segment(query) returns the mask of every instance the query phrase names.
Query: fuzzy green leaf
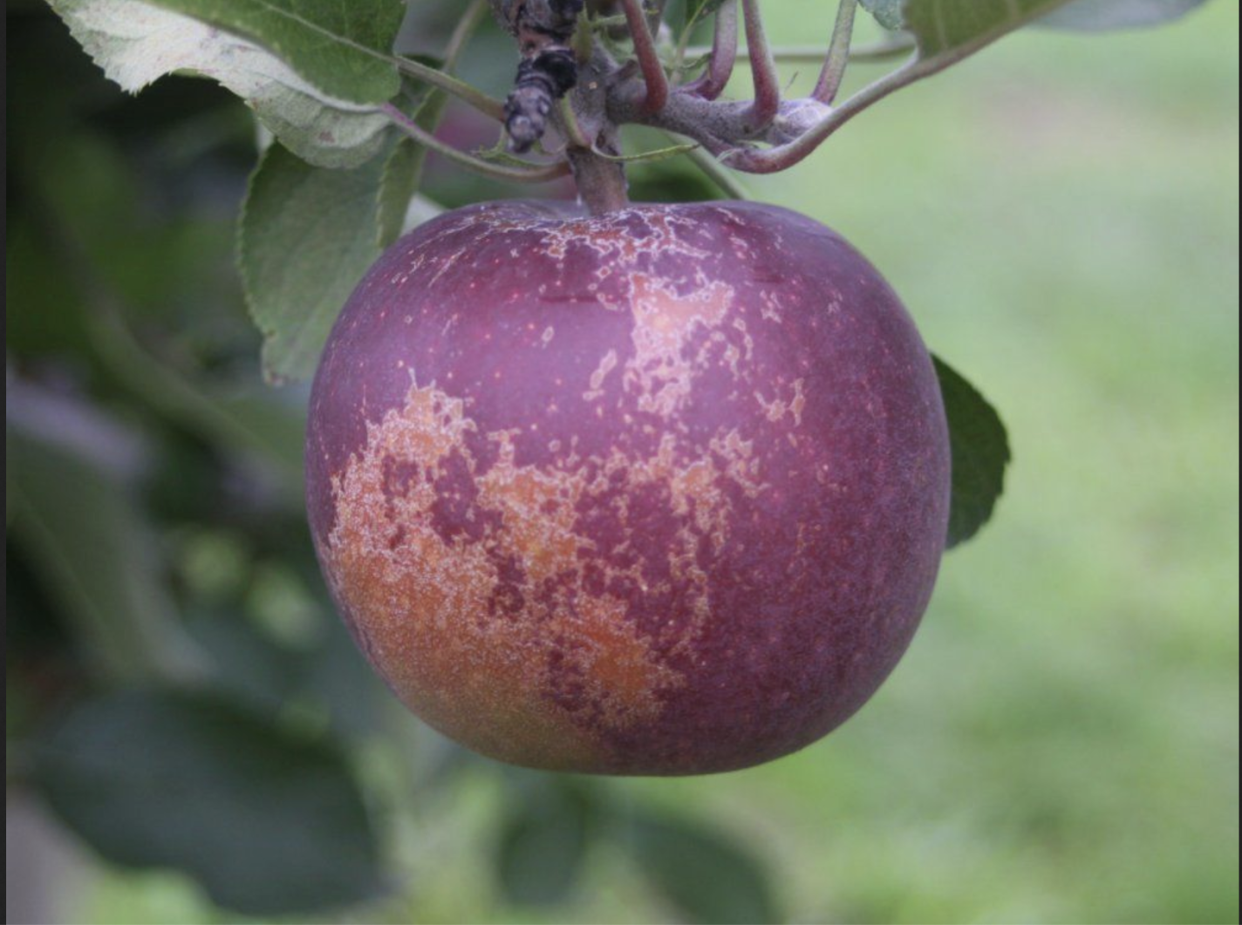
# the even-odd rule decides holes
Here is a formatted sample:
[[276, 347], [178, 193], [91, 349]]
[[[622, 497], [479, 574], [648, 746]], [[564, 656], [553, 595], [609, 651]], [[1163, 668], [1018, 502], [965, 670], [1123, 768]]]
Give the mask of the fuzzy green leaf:
[[353, 904], [377, 894], [381, 883], [377, 844], [359, 788], [341, 751], [325, 741], [306, 739], [214, 695], [152, 690], [109, 695], [78, 704], [36, 748], [38, 785], [52, 809], [99, 853], [114, 863], [137, 867], [170, 867], [195, 877], [215, 903], [250, 916], [314, 912]]
[[496, 869], [500, 885], [509, 901], [519, 905], [547, 906], [566, 902], [581, 874], [597, 811], [591, 792], [565, 779], [550, 777], [525, 779], [528, 785], [520, 787], [501, 826], [495, 856]]
[[862, 6], [869, 11], [884, 28], [892, 31], [901, 30], [903, 23], [903, 15], [902, 11], [904, 0], [860, 0]]
[[1181, 17], [1204, 5], [1207, 0], [1076, 0], [1042, 20], [1040, 24], [1055, 28], [1089, 31], [1099, 31], [1156, 26]]
[[386, 160], [381, 180], [377, 229], [377, 242], [381, 248], [385, 248], [399, 238], [405, 228], [406, 217], [411, 200], [418, 191], [423, 165], [426, 159], [426, 149], [409, 138], [403, 138], [396, 144]]
[[716, 13], [723, 4], [725, 0], [686, 0], [685, 21], [687, 28], [693, 28], [708, 17]]
[[355, 103], [376, 104], [390, 100], [400, 89], [399, 77], [391, 51], [405, 11], [401, 0], [292, 0], [152, 0], [160, 5], [250, 37], [274, 52], [312, 84], [324, 92]]
[[644, 814], [633, 821], [628, 845], [638, 866], [652, 884], [679, 913], [683, 921], [715, 925], [769, 923], [781, 920], [766, 872], [753, 856], [731, 840], [710, 829], [680, 819]]
[[135, 500], [127, 490], [125, 470], [143, 465], [142, 449], [133, 434], [88, 407], [14, 381], [9, 384], [6, 396], [6, 515], [11, 519], [9, 536], [21, 549], [46, 594], [83, 643], [89, 666], [107, 679], [137, 682], [168, 676], [196, 676], [203, 667], [200, 653], [180, 631], [174, 604], [161, 577], [157, 537], [137, 513]]
[[[421, 188], [429, 150], [406, 135], [393, 148], [384, 165], [379, 194], [378, 242], [382, 250], [394, 242], [406, 229], [407, 216], [411, 202]], [[433, 92], [423, 96], [420, 102], [407, 113], [419, 126], [434, 134], [448, 99], [441, 94]]]
[[252, 177], [239, 232], [239, 261], [248, 304], [264, 338], [263, 356], [265, 375], [274, 382], [309, 378], [314, 371], [331, 327], [352, 290], [380, 253], [378, 192], [386, 159], [379, 157], [353, 170], [329, 170], [310, 166], [277, 144], [266, 150]]
[[1070, 0], [905, 0], [902, 26], [916, 37], [919, 58], [914, 67], [916, 71], [926, 74], [940, 70], [978, 51], [1007, 34], [1052, 13]]
[[174, 72], [195, 74], [218, 82], [246, 101], [263, 123], [287, 148], [314, 164], [327, 167], [354, 167], [378, 154], [390, 122], [372, 107], [332, 96], [311, 83], [271, 51], [249, 39], [215, 27], [196, 18], [140, 0], [50, 0], [54, 9], [66, 22], [72, 34], [108, 76], [128, 92], [137, 92], [160, 77]]
[[948, 546], [956, 546], [973, 538], [990, 519], [1003, 492], [1006, 472], [1011, 456], [1007, 433], [999, 414], [971, 384], [939, 358], [934, 358], [949, 424], [952, 459], [952, 494]]

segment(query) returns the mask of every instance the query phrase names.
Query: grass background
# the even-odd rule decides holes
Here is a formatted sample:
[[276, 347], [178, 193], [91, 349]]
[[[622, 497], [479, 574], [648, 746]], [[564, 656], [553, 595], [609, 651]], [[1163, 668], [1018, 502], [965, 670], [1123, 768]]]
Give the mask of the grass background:
[[[1007, 417], [1017, 459], [997, 519], [978, 540], [950, 556], [922, 632], [893, 678], [861, 714], [827, 740], [784, 760], [749, 771], [707, 779], [614, 782], [615, 797], [695, 809], [762, 855], [789, 917], [796, 921], [1237, 921], [1238, 912], [1238, 4], [1218, 0], [1177, 26], [1159, 31], [1088, 37], [1030, 30], [862, 115], [797, 171], [752, 184], [756, 197], [794, 207], [836, 227], [874, 260], [904, 297], [930, 345], [977, 384]], [[396, 831], [397, 866], [408, 879], [401, 898], [365, 914], [373, 921], [664, 921], [671, 916], [615, 852], [598, 851], [574, 903], [543, 914], [504, 906], [493, 886], [487, 837], [501, 798], [492, 777], [467, 772], [416, 812], [417, 829]], [[99, 870], [81, 895], [80, 918], [104, 923], [221, 920], [180, 877]], [[776, 41], [803, 44], [830, 31], [831, 5], [818, 0], [776, 0], [770, 25]], [[788, 78], [804, 88], [815, 75], [807, 69]]]

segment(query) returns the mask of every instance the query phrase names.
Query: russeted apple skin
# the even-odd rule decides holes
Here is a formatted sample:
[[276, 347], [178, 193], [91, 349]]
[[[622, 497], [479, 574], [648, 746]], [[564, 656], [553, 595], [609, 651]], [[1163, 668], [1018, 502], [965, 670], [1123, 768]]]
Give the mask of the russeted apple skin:
[[414, 713], [469, 748], [511, 763], [552, 770], [639, 775], [684, 775], [741, 769], [797, 751], [844, 722], [869, 699], [905, 652], [929, 601], [946, 539], [951, 458], [944, 410], [932, 362], [911, 319], [879, 273], [840, 236], [810, 219], [770, 205], [726, 203], [639, 206], [593, 218], [534, 202], [478, 205], [444, 215], [402, 238], [374, 265], [348, 302], [329, 339], [312, 391], [306, 459], [310, 521], [320, 560], [343, 618], [382, 677]]

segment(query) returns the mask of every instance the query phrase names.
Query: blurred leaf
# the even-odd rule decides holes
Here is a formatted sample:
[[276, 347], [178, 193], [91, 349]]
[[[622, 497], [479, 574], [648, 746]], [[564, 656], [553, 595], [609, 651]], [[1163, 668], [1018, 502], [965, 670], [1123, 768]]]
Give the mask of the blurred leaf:
[[971, 384], [939, 358], [934, 358], [948, 419], [952, 452], [952, 496], [948, 544], [950, 548], [970, 540], [991, 518], [997, 501], [1003, 492], [1006, 470], [1011, 458], [1007, 432], [999, 414]]
[[219, 447], [261, 460], [278, 476], [277, 488], [286, 501], [301, 501], [303, 476], [302, 453], [304, 418], [300, 405], [296, 408], [268, 390], [229, 388], [223, 383], [212, 383], [208, 376], [191, 376], [162, 360], [139, 343], [120, 314], [102, 307], [89, 315], [88, 324], [98, 356], [114, 376], [132, 392], [137, 400], [150, 406]]
[[357, 740], [378, 734], [391, 703], [390, 695], [357, 647], [344, 624], [334, 613], [329, 613], [322, 628], [322, 636], [314, 650], [301, 656], [299, 660], [299, 691], [324, 709], [328, 722], [336, 735], [346, 739]]
[[862, 6], [869, 11], [884, 28], [893, 31], [901, 29], [903, 24], [903, 8], [905, 0], [860, 0]]
[[404, 231], [408, 208], [421, 183], [421, 176], [427, 155], [427, 148], [417, 144], [410, 138], [405, 138], [398, 142], [387, 159], [382, 176], [379, 197], [378, 244], [381, 249], [386, 248], [398, 239]]
[[253, 175], [241, 222], [239, 241], [239, 260], [247, 297], [254, 318], [264, 335], [264, 372], [275, 382], [312, 376], [329, 331], [352, 290], [379, 255], [377, 193], [385, 161], [381, 157], [355, 170], [326, 170], [308, 165], [279, 145], [269, 146]]
[[575, 785], [567, 779], [542, 775], [535, 777], [522, 774], [517, 778], [525, 783], [510, 802], [511, 808], [501, 827], [496, 854], [496, 868], [502, 890], [509, 901], [521, 905], [552, 905], [564, 902], [570, 895], [581, 873], [596, 811], [594, 801], [589, 792]]
[[[422, 187], [429, 154], [428, 149], [407, 136], [396, 143], [389, 154], [382, 174], [379, 195], [378, 241], [380, 249], [385, 249], [410, 228], [407, 223], [412, 201]], [[404, 107], [407, 115], [420, 127], [433, 134], [438, 130], [449, 97], [434, 90], [423, 94], [412, 106]], [[439, 68], [443, 66], [442, 60], [429, 56], [419, 56], [420, 63]]]
[[1007, 34], [1065, 5], [1070, 0], [905, 0], [902, 26], [916, 38], [918, 49], [917, 60], [906, 69], [925, 75], [942, 69], [968, 56]]
[[161, 580], [153, 533], [135, 512], [132, 500], [114, 469], [136, 466], [137, 450], [126, 433], [85, 406], [39, 393], [17, 382], [9, 382], [6, 395], [6, 504], [12, 518], [12, 535], [37, 574], [47, 595], [69, 618], [87, 659], [112, 677], [133, 680], [198, 673], [202, 666], [197, 653], [180, 631], [172, 602]]
[[[355, 167], [378, 154], [390, 122], [372, 106], [335, 97], [309, 83], [276, 54], [250, 40], [187, 15], [140, 0], [51, 0], [54, 9], [65, 19], [75, 37], [109, 77], [127, 91], [136, 92], [161, 76], [175, 72], [190, 72], [215, 80], [245, 100], [283, 144], [306, 160], [324, 167]], [[173, 3], [162, 5], [186, 7], [185, 13], [194, 13], [197, 3]], [[259, 6], [251, 3], [226, 4], [222, 2], [204, 6]], [[381, 100], [397, 92], [395, 84]]]
[[159, 5], [252, 38], [275, 53], [321, 91], [354, 103], [373, 104], [387, 101], [399, 91], [399, 78], [391, 53], [404, 11], [402, 0], [350, 0], [349, 4], [328, 0], [155, 0]]
[[1063, 29], [1094, 31], [1155, 26], [1181, 17], [1203, 5], [1207, 0], [1075, 0], [1041, 20], [1040, 25]]
[[167, 691], [130, 691], [83, 702], [49, 733], [37, 750], [39, 784], [47, 801], [63, 820], [109, 861], [133, 867], [172, 867], [196, 877], [215, 903], [248, 915], [304, 913], [351, 905], [376, 895], [381, 885], [377, 844], [361, 794], [342, 753], [329, 743], [303, 739], [218, 697]]
[[708, 17], [715, 14], [723, 4], [724, 0], [686, 0], [685, 7], [685, 18], [686, 28], [692, 28]]
[[6, 311], [5, 316], [6, 350], [23, 357], [57, 354], [81, 357], [87, 353], [88, 340], [83, 329], [81, 300], [38, 236], [32, 223], [10, 209], [8, 216], [8, 235], [6, 239]]
[[653, 885], [689, 922], [716, 925], [777, 922], [781, 920], [767, 875], [753, 855], [723, 835], [690, 822], [663, 816], [643, 815], [634, 820], [629, 846], [638, 865]]
[[283, 648], [252, 623], [239, 614], [213, 610], [193, 615], [187, 622], [188, 630], [202, 647], [212, 663], [209, 681], [214, 691], [261, 715], [276, 718], [286, 703], [297, 692], [297, 675], [301, 668], [298, 654]]

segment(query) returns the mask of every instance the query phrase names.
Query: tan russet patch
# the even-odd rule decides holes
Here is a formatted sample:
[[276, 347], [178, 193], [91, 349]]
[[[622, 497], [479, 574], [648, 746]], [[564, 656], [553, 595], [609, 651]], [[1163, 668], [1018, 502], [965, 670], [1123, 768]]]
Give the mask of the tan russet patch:
[[610, 349], [605, 354], [596, 370], [592, 374], [589, 381], [590, 389], [582, 395], [585, 401], [593, 401], [603, 396], [605, 381], [610, 373], [616, 368], [619, 362], [619, 358], [616, 349]]
[[[557, 388], [579, 389], [592, 406], [591, 427], [614, 416], [617, 432], [657, 432], [638, 413], [658, 414], [670, 422], [652, 454], [638, 453], [621, 441], [603, 458], [581, 456], [576, 437], [547, 444], [560, 458], [554, 466], [517, 465], [515, 445], [519, 436], [534, 437], [539, 428], [481, 433], [465, 402], [433, 386], [412, 384], [403, 406], [368, 424], [366, 444], [334, 479], [335, 524], [327, 542], [328, 571], [376, 666], [411, 709], [437, 729], [488, 755], [521, 764], [549, 768], [608, 769], [607, 735], [658, 720], [668, 696], [687, 682], [671, 661], [690, 659], [711, 617], [707, 575], [698, 560], [705, 537], [717, 552], [727, 543], [733, 511], [725, 485], [732, 482], [751, 495], [765, 490], [753, 444], [734, 429], [721, 428], [704, 446], [691, 447], [674, 422], [709, 363], [719, 362], [740, 381], [754, 345], [744, 323], [733, 311], [736, 292], [726, 284], [701, 279], [689, 286], [636, 269], [642, 254], [679, 245], [672, 219], [649, 218], [652, 235], [639, 240], [618, 224], [616, 238], [592, 233], [593, 246], [618, 248], [612, 269], [621, 283], [620, 305], [602, 307], [632, 315], [632, 356], [609, 348], [579, 386], [555, 378]], [[632, 498], [651, 497], [652, 487], [668, 499], [667, 578], [651, 588], [633, 552], [651, 511], [631, 512]], [[607, 530], [621, 541], [610, 559], [577, 526], [582, 510], [606, 511]], [[634, 595], [679, 602], [667, 617], [644, 610], [642, 629], [631, 615]], [[616, 372], [629, 407], [597, 401]], [[482, 439], [496, 447], [495, 461], [484, 467], [470, 449]], [[781, 400], [780, 413], [801, 416], [801, 390]], [[582, 239], [569, 222], [545, 233], [563, 236], [566, 249]], [[466, 521], [446, 528], [444, 509]], [[557, 334], [548, 325], [539, 340], [546, 347]]]
[[[333, 482], [337, 518], [328, 543], [330, 571], [340, 600], [346, 601], [376, 666], [413, 710], [440, 730], [485, 753], [519, 763], [548, 767], [588, 767], [599, 761], [599, 734], [656, 718], [662, 708], [659, 693], [677, 688], [682, 678], [657, 655], [657, 646], [681, 651], [706, 617], [706, 577], [693, 566], [693, 536], [687, 527], [670, 554], [700, 590], [692, 626], [679, 625], [671, 636], [646, 637], [627, 618], [627, 602], [585, 589], [581, 554], [592, 544], [574, 531], [575, 507], [582, 498], [605, 484], [587, 485], [585, 461], [574, 471], [515, 465], [511, 431], [487, 434], [500, 448], [498, 462], [474, 478], [480, 515], [499, 515], [478, 539], [445, 539], [433, 524], [432, 514], [447, 459], [456, 453], [474, 473], [478, 469], [465, 437], [477, 429], [461, 402], [434, 388], [412, 386], [405, 406], [369, 426], [367, 443]], [[657, 458], [633, 463], [615, 451], [604, 469], [627, 471], [622, 493], [655, 480], [671, 485], [676, 511], [692, 523], [715, 511], [721, 496], [710, 482], [714, 467], [696, 462], [682, 471], [667, 444]], [[554, 697], [553, 657], [582, 689], [585, 707], [564, 706]], [[521, 593], [525, 602], [516, 613], [493, 614], [489, 605], [504, 590]], [[523, 570], [518, 587], [502, 576], [499, 561], [510, 556]], [[536, 593], [548, 581], [563, 592], [536, 603]]]
[[633, 289], [631, 300], [634, 319], [633, 335], [634, 355], [626, 367], [626, 385], [637, 390], [639, 409], [669, 417], [683, 405], [691, 393], [695, 374], [704, 360], [686, 355], [692, 339], [699, 329], [710, 331], [722, 324], [732, 304], [734, 290], [726, 284], [715, 281], [687, 295], [681, 295], [663, 281], [645, 274], [633, 273], [630, 278]]
[[793, 394], [786, 399], [779, 395], [771, 400], [767, 400], [761, 391], [755, 391], [755, 398], [764, 409], [767, 419], [773, 423], [781, 421], [788, 414], [792, 414], [796, 426], [801, 426], [802, 420], [802, 415], [806, 405], [805, 380], [800, 378], [793, 383]]

